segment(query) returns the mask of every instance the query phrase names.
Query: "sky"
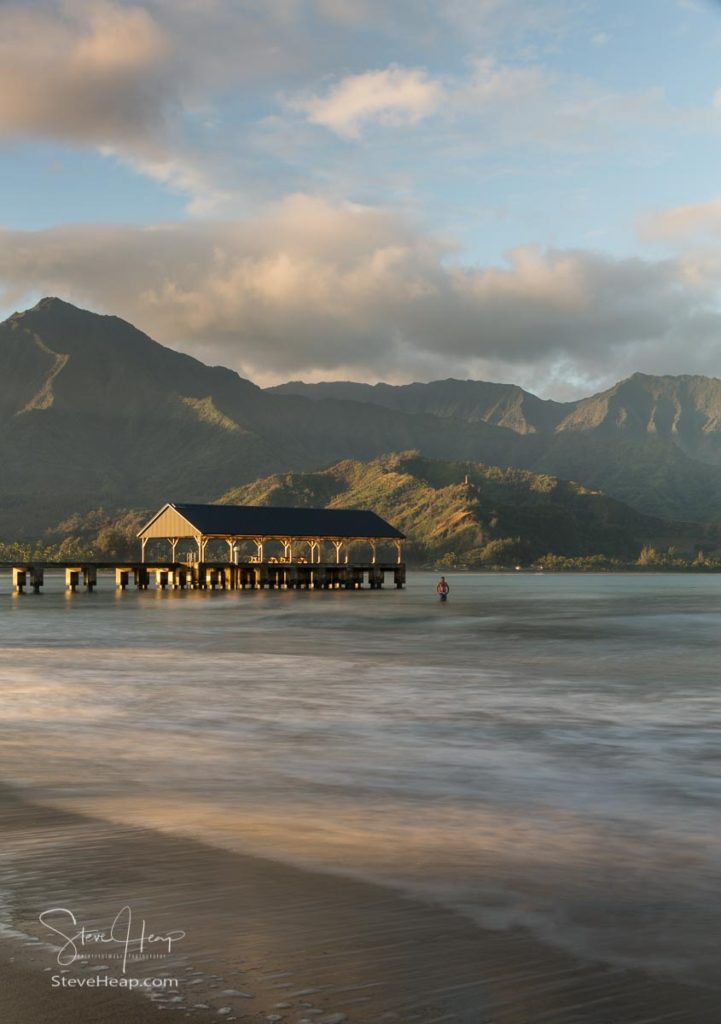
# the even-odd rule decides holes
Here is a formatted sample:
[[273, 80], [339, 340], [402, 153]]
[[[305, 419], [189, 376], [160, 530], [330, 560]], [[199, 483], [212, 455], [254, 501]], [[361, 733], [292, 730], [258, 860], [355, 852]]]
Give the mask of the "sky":
[[0, 313], [7, 316], [49, 294], [129, 320], [158, 340], [267, 385], [289, 379], [405, 382], [453, 377], [516, 382], [546, 397], [571, 398], [602, 389], [633, 372], [721, 374], [721, 3], [710, 0], [4, 0], [0, 6]]

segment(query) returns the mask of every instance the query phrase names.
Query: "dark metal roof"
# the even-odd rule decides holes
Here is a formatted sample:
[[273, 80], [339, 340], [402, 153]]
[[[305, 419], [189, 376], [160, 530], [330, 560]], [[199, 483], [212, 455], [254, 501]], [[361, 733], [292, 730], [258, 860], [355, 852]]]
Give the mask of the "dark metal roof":
[[203, 535], [299, 537], [335, 537], [340, 538], [405, 539], [404, 535], [373, 512], [363, 510], [299, 508], [242, 505], [170, 504]]

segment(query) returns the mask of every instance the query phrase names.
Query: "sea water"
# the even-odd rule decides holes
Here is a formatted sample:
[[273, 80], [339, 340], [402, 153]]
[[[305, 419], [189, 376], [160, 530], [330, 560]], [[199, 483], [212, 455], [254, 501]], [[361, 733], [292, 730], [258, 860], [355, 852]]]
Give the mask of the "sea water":
[[721, 854], [720, 818], [719, 670], [721, 650], [721, 575], [631, 575], [450, 574], [451, 598], [440, 603], [432, 574], [411, 573], [405, 592], [116, 592], [103, 576], [96, 594], [64, 595], [61, 579], [50, 579], [42, 595], [11, 595], [7, 577], [0, 593], [0, 780], [34, 800], [202, 839], [225, 847], [377, 881], [457, 909], [487, 928], [528, 927], [541, 938], [586, 957], [694, 978], [713, 977], [721, 918], [717, 900]]

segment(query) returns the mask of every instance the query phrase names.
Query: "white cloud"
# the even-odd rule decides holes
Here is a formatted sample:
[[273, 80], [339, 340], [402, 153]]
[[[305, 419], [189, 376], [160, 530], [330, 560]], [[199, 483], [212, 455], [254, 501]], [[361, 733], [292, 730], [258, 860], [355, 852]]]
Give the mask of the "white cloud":
[[503, 268], [451, 265], [448, 246], [388, 212], [362, 208], [336, 207], [298, 195], [249, 220], [223, 224], [186, 223], [153, 228], [69, 227], [39, 232], [0, 232], [0, 279], [5, 285], [4, 304], [20, 305], [26, 295], [49, 292], [129, 319], [158, 338], [257, 378], [328, 375], [353, 368], [355, 377], [407, 379], [454, 375], [545, 379], [563, 364], [565, 375], [603, 383], [627, 370], [664, 367], [681, 372], [703, 358], [706, 368], [721, 367], [721, 356], [714, 355], [720, 324], [713, 297], [721, 273], [694, 278], [680, 261], [617, 260], [584, 251], [544, 251], [526, 247], [514, 251]]
[[643, 240], [655, 242], [662, 241], [677, 243], [687, 243], [704, 236], [714, 236], [721, 233], [721, 197], [706, 202], [682, 205], [671, 209], [657, 211], [646, 215], [640, 222], [640, 233]]
[[[505, 63], [489, 56], [470, 60], [463, 74], [432, 78], [426, 71], [396, 67], [348, 76], [321, 93], [301, 95], [287, 101], [285, 110], [301, 114], [310, 123], [323, 125], [346, 139], [363, 139], [365, 150], [370, 132], [364, 130], [377, 123], [397, 130], [373, 135], [371, 150], [392, 157], [391, 148], [402, 145], [401, 157], [407, 157], [410, 147], [423, 144], [419, 161], [447, 152], [447, 173], [451, 173], [457, 158], [516, 148], [587, 153], [620, 149], [632, 141], [637, 154], [640, 125], [646, 133], [659, 126], [708, 127], [709, 111], [702, 115], [671, 108], [660, 90], [652, 89], [629, 94], [602, 89], [593, 80], [577, 75], [559, 74], [535, 63]], [[298, 158], [311, 149], [317, 152], [318, 136], [295, 136], [292, 116], [269, 121], [282, 144], [295, 137]], [[413, 127], [423, 120], [423, 132], [414, 134]], [[331, 148], [328, 165], [334, 167]]]
[[443, 97], [443, 86], [439, 81], [431, 78], [425, 70], [391, 66], [385, 69], [369, 71], [360, 74], [347, 76], [335, 84], [323, 96], [311, 96], [291, 100], [290, 107], [305, 114], [310, 122], [327, 127], [339, 134], [351, 138], [358, 138], [362, 128], [371, 123], [377, 123], [388, 127], [417, 123], [437, 109]]

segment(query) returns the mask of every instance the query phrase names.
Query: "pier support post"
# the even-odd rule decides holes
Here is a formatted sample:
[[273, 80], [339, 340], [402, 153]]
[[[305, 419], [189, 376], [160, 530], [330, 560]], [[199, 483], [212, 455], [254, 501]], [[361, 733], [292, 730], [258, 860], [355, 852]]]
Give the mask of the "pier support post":
[[134, 578], [135, 586], [140, 590], [147, 590], [149, 585], [149, 578], [150, 574], [148, 569], [141, 566], [134, 570]]
[[96, 566], [84, 566], [82, 570], [84, 587], [88, 592], [92, 592], [97, 584], [97, 570]]
[[12, 569], [12, 584], [13, 590], [22, 595], [27, 584], [27, 572], [25, 568], [16, 567]]
[[397, 565], [394, 571], [394, 582], [396, 589], [401, 589], [404, 587], [406, 580], [406, 571], [405, 564], [402, 563]]
[[169, 569], [157, 569], [155, 572], [155, 576], [156, 588], [163, 590], [167, 588], [169, 581]]
[[81, 572], [82, 570], [78, 568], [66, 568], [65, 573], [65, 588], [74, 594], [80, 582]]
[[350, 589], [362, 589], [363, 579], [363, 570], [354, 566], [352, 569], [348, 570], [349, 579], [349, 583]]
[[126, 568], [120, 568], [116, 567], [115, 572], [115, 581], [116, 589], [119, 589], [124, 592], [129, 584], [130, 576], [130, 569]]
[[35, 566], [29, 568], [30, 583], [34, 593], [39, 593], [44, 583], [44, 571], [42, 567], [33, 567]]

